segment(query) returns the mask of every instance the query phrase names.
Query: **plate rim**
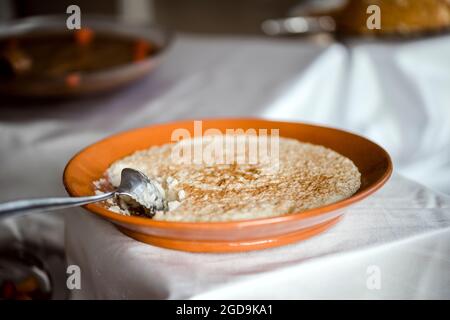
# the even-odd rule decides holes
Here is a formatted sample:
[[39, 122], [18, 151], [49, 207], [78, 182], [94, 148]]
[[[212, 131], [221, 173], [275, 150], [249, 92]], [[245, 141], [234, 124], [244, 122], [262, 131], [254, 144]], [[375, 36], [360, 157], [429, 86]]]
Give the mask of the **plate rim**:
[[256, 117], [239, 117], [213, 118], [187, 119], [158, 123], [119, 132], [91, 144], [76, 153], [68, 162], [65, 167], [63, 174], [63, 184], [68, 194], [73, 197], [87, 195], [78, 193], [71, 184], [69, 175], [73, 165], [81, 155], [99, 145], [115, 139], [121, 135], [148, 129], [170, 125], [186, 123], [200, 120], [203, 121], [260, 121], [275, 124], [298, 124], [311, 127], [330, 129], [336, 131], [340, 131], [357, 137], [364, 140], [369, 143], [375, 145], [383, 153], [387, 160], [387, 168], [383, 175], [365, 190], [350, 197], [327, 205], [299, 212], [270, 217], [240, 220], [205, 222], [160, 221], [142, 217], [122, 215], [109, 210], [97, 204], [90, 204], [83, 206], [86, 210], [109, 220], [115, 223], [126, 224], [143, 227], [152, 227], [160, 229], [180, 230], [193, 229], [211, 229], [216, 230], [231, 229], [260, 226], [301, 220], [319, 216], [322, 214], [345, 208], [366, 198], [380, 189], [389, 179], [393, 172], [393, 165], [392, 160], [388, 152], [378, 144], [360, 135], [344, 130], [328, 126], [324, 126], [305, 122], [285, 121], [270, 120]]

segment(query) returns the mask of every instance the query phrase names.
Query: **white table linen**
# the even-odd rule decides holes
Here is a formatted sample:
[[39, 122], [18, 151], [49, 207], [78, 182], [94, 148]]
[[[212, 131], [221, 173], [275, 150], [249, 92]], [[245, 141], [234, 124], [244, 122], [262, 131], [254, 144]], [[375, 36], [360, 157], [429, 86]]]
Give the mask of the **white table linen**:
[[[448, 257], [450, 244], [444, 240], [450, 239], [450, 197], [437, 195], [417, 184], [395, 175], [386, 187], [373, 196], [349, 208], [341, 221], [329, 230], [308, 240], [282, 247], [244, 253], [212, 254], [189, 253], [159, 248], [137, 242], [124, 235], [109, 223], [89, 213], [79, 210], [66, 216], [67, 229], [66, 240], [69, 263], [79, 265], [83, 273], [82, 289], [73, 291], [73, 298], [93, 298], [132, 299], [161, 298], [165, 299], [210, 298], [230, 299], [277, 298], [287, 299], [304, 298], [418, 298], [450, 297], [450, 261]], [[370, 290], [366, 285], [368, 268], [374, 265], [380, 269], [381, 290]], [[437, 237], [422, 243], [414, 237], [437, 233]], [[414, 265], [413, 276], [408, 270]], [[304, 266], [307, 271], [303, 274]]]

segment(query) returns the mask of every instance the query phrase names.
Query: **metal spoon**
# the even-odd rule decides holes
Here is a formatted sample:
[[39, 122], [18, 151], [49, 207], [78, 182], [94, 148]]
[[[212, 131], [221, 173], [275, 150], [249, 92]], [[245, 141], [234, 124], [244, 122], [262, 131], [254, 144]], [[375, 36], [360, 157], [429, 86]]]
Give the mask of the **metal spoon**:
[[60, 209], [84, 205], [96, 202], [103, 201], [116, 196], [122, 198], [128, 203], [133, 202], [133, 207], [140, 206], [141, 211], [145, 211], [146, 215], [153, 215], [155, 211], [166, 210], [167, 206], [164, 193], [160, 188], [145, 175], [141, 172], [130, 168], [124, 168], [121, 173], [121, 181], [119, 187], [114, 191], [99, 195], [83, 197], [63, 197], [53, 198], [31, 199], [13, 201], [0, 204], [0, 218], [4, 218], [18, 214], [35, 211], [44, 211]]

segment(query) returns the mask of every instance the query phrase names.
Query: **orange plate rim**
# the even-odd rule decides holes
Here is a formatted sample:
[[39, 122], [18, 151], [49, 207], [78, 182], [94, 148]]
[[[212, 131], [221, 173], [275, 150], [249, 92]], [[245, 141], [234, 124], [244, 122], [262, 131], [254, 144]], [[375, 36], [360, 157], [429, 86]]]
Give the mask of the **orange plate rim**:
[[350, 197], [328, 205], [295, 213], [273, 217], [230, 221], [214, 222], [181, 222], [159, 221], [143, 217], [129, 216], [122, 215], [108, 210], [97, 204], [91, 204], [83, 206], [89, 211], [115, 222], [141, 226], [152, 227], [163, 229], [232, 229], [240, 229], [249, 226], [257, 226], [274, 224], [296, 220], [296, 221], [311, 218], [326, 213], [347, 207], [367, 197], [375, 192], [383, 186], [390, 177], [393, 171], [393, 166], [392, 161], [387, 151], [377, 144], [370, 140], [359, 135], [343, 130], [327, 126], [323, 126], [302, 122], [297, 122], [275, 121], [262, 118], [247, 118], [238, 117], [234, 118], [216, 118], [186, 119], [178, 121], [172, 121], [126, 130], [112, 135], [96, 142], [86, 147], [74, 155], [65, 167], [63, 175], [63, 182], [66, 189], [70, 196], [74, 197], [81, 196], [88, 196], [85, 194], [79, 194], [72, 186], [68, 173], [72, 165], [82, 153], [96, 147], [97, 145], [113, 139], [123, 134], [150, 128], [155, 128], [169, 124], [186, 123], [190, 121], [262, 121], [274, 124], [300, 124], [306, 126], [342, 131], [365, 140], [367, 142], [377, 146], [384, 154], [388, 162], [388, 167], [384, 174], [374, 183], [365, 190]]

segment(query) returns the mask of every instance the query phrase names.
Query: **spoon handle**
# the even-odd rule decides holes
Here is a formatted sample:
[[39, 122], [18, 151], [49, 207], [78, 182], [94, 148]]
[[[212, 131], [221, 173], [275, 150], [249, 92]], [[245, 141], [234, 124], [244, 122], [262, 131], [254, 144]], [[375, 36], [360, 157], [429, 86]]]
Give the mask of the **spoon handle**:
[[51, 198], [31, 199], [27, 199], [8, 202], [0, 203], [0, 219], [3, 218], [18, 214], [35, 211], [43, 211], [54, 210], [78, 206], [96, 202], [106, 200], [114, 196], [115, 192], [111, 192], [93, 196], [79, 197], [59, 197]]

